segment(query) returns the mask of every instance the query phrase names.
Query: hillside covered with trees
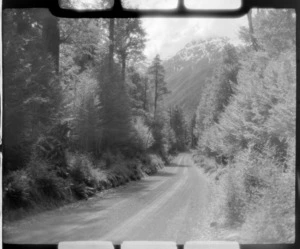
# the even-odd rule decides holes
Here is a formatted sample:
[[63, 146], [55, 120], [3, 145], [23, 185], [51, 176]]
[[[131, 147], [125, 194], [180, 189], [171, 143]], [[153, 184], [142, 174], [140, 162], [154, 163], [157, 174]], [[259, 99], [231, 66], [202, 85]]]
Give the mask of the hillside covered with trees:
[[240, 28], [240, 38], [245, 44], [239, 47], [227, 46], [223, 53], [219, 67], [215, 68], [213, 76], [207, 79], [205, 89], [201, 94], [201, 100], [197, 108], [194, 134], [197, 139], [196, 159], [210, 176], [216, 187], [216, 199], [215, 203], [217, 227], [233, 228], [238, 229], [243, 242], [248, 243], [254, 241], [258, 243], [275, 243], [279, 239], [292, 243], [294, 239], [295, 205], [295, 133], [296, 111], [296, 69], [295, 12], [291, 10], [258, 10], [248, 13], [249, 26]]

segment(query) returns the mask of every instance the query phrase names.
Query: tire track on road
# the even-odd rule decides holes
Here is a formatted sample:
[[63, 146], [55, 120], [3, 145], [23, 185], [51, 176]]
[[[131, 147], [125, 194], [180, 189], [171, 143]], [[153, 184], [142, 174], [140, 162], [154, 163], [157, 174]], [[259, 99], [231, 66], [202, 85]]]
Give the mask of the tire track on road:
[[[76, 206], [65, 207], [62, 212], [52, 211], [37, 216], [27, 220], [31, 223], [24, 223], [12, 232], [6, 234], [6, 240], [16, 243], [50, 243], [54, 243], [64, 240], [77, 240], [98, 239], [103, 233], [107, 239], [115, 239], [111, 236], [118, 237], [118, 235], [127, 234], [133, 230], [137, 225], [155, 212], [168, 201], [168, 200], [184, 183], [183, 177], [186, 170], [179, 167], [166, 166], [164, 169], [160, 170], [157, 174], [140, 181], [130, 183], [121, 188], [115, 190], [116, 192], [106, 193], [102, 196], [95, 197], [86, 203], [81, 203]], [[183, 153], [174, 159], [173, 164], [181, 165], [184, 159]], [[145, 189], [138, 190], [139, 184], [146, 186]], [[172, 175], [169, 177], [164, 176], [164, 173]], [[121, 227], [116, 227], [121, 223]], [[126, 196], [122, 195], [126, 192]]]
[[[83, 220], [87, 219], [88, 217], [88, 220], [94, 220], [103, 218], [105, 219], [109, 217], [109, 214], [116, 213], [119, 211], [117, 210], [123, 210], [122, 205], [126, 211], [126, 209], [128, 209], [129, 203], [133, 201], [131, 198], [126, 198], [126, 199], [118, 201], [118, 202], [109, 207], [108, 206], [106, 210], [100, 210], [100, 211], [83, 218]], [[88, 229], [82, 224], [74, 226], [73, 225], [72, 229], [65, 229], [66, 233], [61, 233], [60, 236], [74, 237], [73, 235], [77, 233], [86, 232], [85, 230]], [[133, 197], [136, 199], [140, 199], [145, 197], [158, 189], [164, 185], [169, 180], [164, 180], [162, 179], [159, 183], [154, 185], [154, 186], [149, 188], [149, 192], [143, 193], [145, 192], [138, 193], [138, 195]], [[147, 198], [145, 203], [144, 201], [144, 206], [149, 206], [154, 201], [150, 199], [148, 201]], [[175, 159], [179, 165], [182, 163], [183, 157], [184, 156], [182, 156]], [[172, 168], [171, 172], [174, 173], [178, 174], [179, 168], [180, 167], [174, 167], [175, 169]], [[96, 230], [92, 230], [90, 234], [91, 238], [95, 237], [95, 234], [94, 236], [92, 235], [96, 233]], [[157, 176], [154, 175], [148, 178], [150, 181]], [[134, 186], [134, 182], [133, 185], [129, 186], [124, 185], [124, 189]], [[111, 237], [109, 236], [105, 236], [109, 239]], [[53, 235], [53, 239], [57, 236]], [[137, 184], [138, 184], [142, 181], [138, 181]], [[164, 171], [166, 167], [165, 168], [160, 171]], [[117, 189], [116, 189], [117, 192], [119, 190]], [[118, 189], [120, 190], [122, 191], [122, 189]], [[109, 234], [110, 232], [106, 233]], [[170, 166], [169, 169], [171, 168]]]
[[[179, 182], [175, 182], [171, 187], [170, 185], [168, 190], [163, 192], [157, 197], [154, 201], [147, 203], [146, 202], [145, 208], [140, 210], [137, 214], [133, 216], [120, 225], [119, 227], [108, 233], [100, 238], [102, 240], [110, 240], [117, 241], [128, 236], [125, 236], [130, 233], [136, 227], [137, 227], [140, 222], [143, 222], [144, 219], [148, 218], [154, 213], [172, 197], [186, 182], [188, 178], [187, 169], [188, 168], [184, 168], [183, 171], [183, 177], [179, 178]], [[182, 162], [183, 156], [182, 156], [180, 161]]]

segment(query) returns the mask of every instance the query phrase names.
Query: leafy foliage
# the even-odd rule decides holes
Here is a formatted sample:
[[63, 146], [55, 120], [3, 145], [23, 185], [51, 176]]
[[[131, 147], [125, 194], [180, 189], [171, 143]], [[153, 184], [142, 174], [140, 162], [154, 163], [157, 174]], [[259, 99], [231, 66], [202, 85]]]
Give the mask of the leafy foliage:
[[[295, 202], [294, 198], [295, 184], [294, 178], [295, 167], [296, 85], [296, 65], [294, 36], [295, 21], [293, 11], [281, 10], [257, 11], [253, 19], [254, 30], [252, 34], [247, 28], [241, 28], [241, 38], [245, 40], [246, 46], [251, 45], [250, 35], [255, 36], [259, 48], [255, 50], [253, 46], [240, 49], [240, 61], [232, 54], [224, 65], [223, 74], [217, 73], [215, 77], [210, 80], [206, 90], [208, 94], [200, 102], [198, 109], [196, 126], [198, 138], [198, 152], [202, 158], [210, 157], [215, 160], [216, 165], [206, 170], [215, 177], [226, 197], [223, 201], [225, 208], [225, 224], [232, 226], [240, 226], [242, 239], [249, 243], [254, 241], [258, 243], [293, 242], [294, 235], [293, 231]], [[229, 81], [230, 91], [226, 91], [219, 82]], [[225, 96], [217, 98], [223, 91]], [[285, 38], [288, 33], [290, 38]]]
[[153, 144], [154, 143], [154, 139], [152, 133], [150, 129], [145, 123], [141, 117], [138, 117], [134, 122], [134, 126], [136, 133], [136, 139], [138, 140], [137, 143], [141, 149], [145, 151], [150, 148]]
[[[296, 30], [295, 22], [295, 18], [296, 18], [294, 10], [287, 9], [282, 11], [274, 10], [258, 10], [253, 20], [254, 32], [254, 36], [256, 39], [261, 50], [263, 50], [275, 56], [296, 45], [295, 34]], [[240, 31], [240, 35], [242, 40], [244, 40], [246, 44], [250, 44], [249, 33], [249, 28], [243, 27]]]
[[[238, 53], [235, 47], [229, 44], [224, 47], [222, 55], [221, 60], [215, 70], [215, 74], [212, 78], [208, 78], [203, 92], [200, 101], [196, 115], [195, 125], [197, 128], [196, 132], [198, 137], [201, 138], [202, 136], [202, 132], [204, 131], [213, 125], [213, 123], [218, 122], [219, 116], [224, 110], [228, 104], [231, 96], [232, 96], [234, 87], [237, 83], [237, 75], [239, 68], [239, 64]], [[201, 139], [199, 141], [201, 144]]]

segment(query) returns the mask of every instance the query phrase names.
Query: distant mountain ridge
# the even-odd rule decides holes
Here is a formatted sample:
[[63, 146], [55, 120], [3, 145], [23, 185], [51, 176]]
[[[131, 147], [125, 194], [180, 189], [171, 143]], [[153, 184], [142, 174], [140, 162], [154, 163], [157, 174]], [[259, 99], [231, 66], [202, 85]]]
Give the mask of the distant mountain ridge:
[[195, 40], [185, 45], [185, 47], [178, 52], [172, 57], [164, 61], [163, 65], [164, 65], [166, 72], [166, 81], [169, 89], [172, 93], [167, 96], [165, 102], [166, 106], [173, 106], [177, 105], [183, 108], [186, 113], [190, 118], [196, 109], [200, 100], [201, 90], [205, 84], [206, 79], [212, 76], [213, 71], [221, 57], [222, 52], [224, 48], [229, 42], [227, 38], [217, 37], [219, 38], [214, 38]]

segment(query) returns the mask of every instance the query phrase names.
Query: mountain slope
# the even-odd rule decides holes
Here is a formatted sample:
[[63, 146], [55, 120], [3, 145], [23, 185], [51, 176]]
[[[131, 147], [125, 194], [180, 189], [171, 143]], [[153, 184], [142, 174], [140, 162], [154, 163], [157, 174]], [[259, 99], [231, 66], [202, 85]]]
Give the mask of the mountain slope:
[[164, 66], [166, 70], [166, 80], [168, 88], [171, 92], [166, 98], [165, 102], [166, 106], [173, 106], [177, 105], [183, 108], [186, 114], [191, 117], [196, 109], [200, 99], [202, 89], [205, 84], [207, 78], [211, 77], [214, 69], [219, 61], [225, 45], [228, 44], [228, 40], [224, 38], [209, 38], [211, 39], [193, 41], [189, 43], [173, 57], [164, 62]]

